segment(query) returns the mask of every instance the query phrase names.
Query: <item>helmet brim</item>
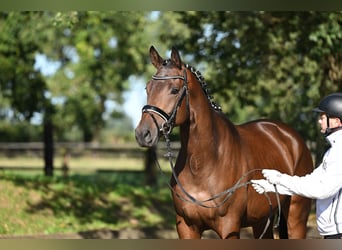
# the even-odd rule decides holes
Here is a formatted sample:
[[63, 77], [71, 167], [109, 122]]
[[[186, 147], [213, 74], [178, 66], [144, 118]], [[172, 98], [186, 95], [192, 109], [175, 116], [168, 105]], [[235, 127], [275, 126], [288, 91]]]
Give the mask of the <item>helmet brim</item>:
[[312, 110], [314, 112], [321, 113], [325, 113], [325, 111], [321, 110], [321, 109], [317, 107]]

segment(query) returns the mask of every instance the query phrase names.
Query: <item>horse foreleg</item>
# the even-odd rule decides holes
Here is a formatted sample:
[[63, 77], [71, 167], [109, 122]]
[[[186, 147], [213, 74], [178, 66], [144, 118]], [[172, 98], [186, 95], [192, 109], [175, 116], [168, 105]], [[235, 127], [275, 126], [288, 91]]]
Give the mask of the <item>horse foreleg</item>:
[[218, 235], [223, 239], [240, 239], [240, 235], [241, 223], [240, 219], [241, 215], [239, 214], [233, 214], [233, 213], [229, 216], [223, 217], [219, 224], [219, 225], [216, 229]]
[[176, 224], [178, 235], [180, 239], [200, 239], [203, 231], [200, 231], [197, 227], [193, 225], [189, 225], [185, 222], [184, 218], [178, 215], [177, 214], [176, 220], [177, 218], [177, 222]]

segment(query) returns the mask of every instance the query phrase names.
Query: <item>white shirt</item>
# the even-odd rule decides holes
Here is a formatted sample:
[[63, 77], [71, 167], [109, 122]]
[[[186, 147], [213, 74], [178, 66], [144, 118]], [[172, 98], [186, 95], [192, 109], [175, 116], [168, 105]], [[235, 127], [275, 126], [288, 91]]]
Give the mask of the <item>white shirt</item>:
[[294, 176], [290, 176], [284, 173], [281, 177], [280, 185], [283, 186], [278, 190], [282, 194], [286, 194], [290, 195], [295, 194], [309, 198], [316, 199], [316, 215], [318, 230], [322, 236], [342, 233], [342, 153], [342, 129], [331, 134], [326, 138], [331, 145], [331, 148], [326, 151], [322, 162], [312, 173], [302, 177]]

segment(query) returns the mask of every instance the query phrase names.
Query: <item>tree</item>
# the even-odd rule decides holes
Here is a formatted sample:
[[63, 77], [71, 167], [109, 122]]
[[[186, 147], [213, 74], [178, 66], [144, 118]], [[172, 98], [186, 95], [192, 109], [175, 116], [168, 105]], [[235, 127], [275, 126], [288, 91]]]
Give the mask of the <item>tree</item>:
[[[47, 22], [40, 22], [44, 17], [43, 13], [37, 12], [25, 12], [21, 13], [0, 13], [0, 25], [2, 31], [0, 35], [0, 62], [1, 66], [0, 83], [1, 91], [3, 98], [8, 99], [15, 114], [15, 119], [24, 120], [30, 120], [35, 112], [42, 112], [51, 111], [49, 100], [45, 96], [47, 89], [46, 82], [41, 73], [34, 68], [35, 60], [35, 56], [40, 46], [46, 39], [45, 33], [37, 31], [44, 27]], [[53, 127], [49, 113], [44, 120], [44, 156], [45, 166], [44, 171], [47, 176], [53, 175], [53, 144], [52, 131]], [[21, 25], [25, 22], [25, 26]]]
[[[105, 103], [111, 101], [120, 105], [123, 101], [122, 94], [128, 87], [128, 76], [143, 74], [146, 66], [145, 51], [147, 46], [141, 30], [146, 26], [146, 13], [142, 12], [77, 12], [75, 13], [62, 13], [57, 16], [65, 21], [58, 24], [57, 37], [61, 37], [60, 42], [51, 47], [49, 51], [45, 51], [51, 58], [63, 62], [55, 76], [48, 81], [52, 96], [61, 100], [58, 106], [60, 111], [56, 122], [62, 121], [62, 126], [76, 124], [83, 132], [84, 141], [98, 141], [99, 133], [104, 125], [103, 115], [105, 111]], [[72, 25], [64, 20], [72, 19]], [[66, 121], [60, 117], [66, 117]]]
[[[342, 90], [342, 29], [342, 12], [180, 12], [178, 22], [186, 25], [191, 35], [185, 38], [177, 34], [161, 33], [162, 38], [170, 45], [175, 45], [186, 55], [191, 55], [194, 63], [205, 69], [204, 75], [218, 101], [222, 105], [223, 109], [232, 120], [238, 123], [258, 118], [265, 117], [277, 119], [284, 121], [298, 130], [304, 138], [313, 141], [317, 146], [323, 143], [318, 134], [316, 122], [311, 111], [323, 96], [331, 92]], [[318, 146], [317, 153], [323, 150]]]
[[[146, 41], [141, 31], [145, 24], [145, 12], [69, 12], [65, 13], [45, 12], [2, 12], [0, 16], [0, 51], [1, 73], [0, 80], [1, 94], [4, 99], [3, 104], [10, 103], [10, 108], [19, 120], [30, 120], [35, 112], [43, 113], [45, 152], [45, 175], [53, 175], [53, 131], [59, 132], [68, 130], [74, 123], [82, 129], [85, 141], [92, 141], [97, 139], [99, 131], [104, 125], [103, 115], [105, 111], [105, 101], [112, 100], [120, 104], [122, 100], [122, 92], [128, 87], [127, 80], [130, 75], [143, 73], [145, 68]], [[42, 76], [41, 72], [34, 67], [37, 55], [46, 55], [49, 62], [59, 62], [56, 74], [49, 76]]]
[[[36, 13], [24, 12], [20, 14], [14, 13], [0, 13], [0, 63], [1, 67], [0, 82], [1, 93], [4, 100], [8, 100], [10, 104], [14, 109], [14, 117], [19, 120], [30, 119], [34, 112], [38, 112], [43, 110], [45, 98], [44, 93], [46, 85], [41, 73], [34, 69], [35, 58], [35, 54], [39, 47], [36, 39], [42, 39], [37, 37], [34, 31], [38, 28], [35, 24], [41, 17], [41, 13]], [[22, 22], [27, 25], [24, 30], [22, 27]], [[30, 21], [35, 19], [35, 22]]]

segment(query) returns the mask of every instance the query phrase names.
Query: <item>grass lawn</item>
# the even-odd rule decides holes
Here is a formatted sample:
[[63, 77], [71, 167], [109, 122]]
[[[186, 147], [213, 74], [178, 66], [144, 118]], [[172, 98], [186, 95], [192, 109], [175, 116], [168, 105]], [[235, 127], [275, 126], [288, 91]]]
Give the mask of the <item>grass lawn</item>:
[[[105, 229], [117, 231], [128, 229], [135, 229], [154, 232], [169, 229], [175, 232], [175, 213], [171, 199], [170, 191], [166, 184], [169, 180], [159, 174], [157, 186], [146, 186], [143, 169], [143, 162], [138, 159], [88, 157], [70, 159], [70, 171], [68, 177], [63, 177], [60, 169], [56, 169], [54, 177], [43, 177], [43, 160], [32, 158], [0, 158], [0, 166], [4, 167], [0, 172], [0, 235], [23, 235], [73, 233]], [[317, 238], [317, 231], [313, 212], [308, 223], [309, 229], [309, 238]], [[164, 160], [159, 161], [166, 174], [170, 175], [168, 162]], [[55, 162], [56, 168], [60, 168], [63, 160], [57, 158]], [[24, 170], [37, 166], [37, 170]], [[22, 169], [7, 170], [18, 166]]]
[[[89, 156], [85, 156], [81, 157], [73, 157], [69, 159], [69, 167], [71, 172], [75, 173], [82, 172], [80, 173], [88, 172], [92, 172], [100, 170], [127, 170], [142, 171], [144, 168], [144, 163], [142, 159], [131, 158], [123, 157], [111, 157]], [[15, 169], [18, 168], [23, 169], [27, 168], [28, 169], [32, 168], [43, 169], [44, 165], [43, 159], [36, 157], [23, 156], [25, 157], [0, 157], [0, 168], [2, 167]], [[56, 169], [61, 168], [63, 164], [63, 159], [60, 157], [55, 157], [54, 161], [54, 165]], [[162, 169], [166, 171], [170, 169], [168, 162], [164, 159], [158, 159]]]
[[[174, 229], [175, 214], [171, 200], [170, 192], [163, 177], [159, 177], [159, 184], [155, 187], [145, 185], [144, 173], [142, 171], [142, 163], [135, 159], [114, 159], [80, 158], [70, 161], [70, 174], [66, 178], [56, 171], [55, 177], [43, 177], [42, 171], [4, 170], [0, 171], [0, 186], [1, 190], [0, 203], [0, 234], [4, 235], [47, 234], [75, 232], [105, 228], [115, 230], [130, 228], [141, 229], [145, 228]], [[41, 161], [28, 158], [11, 160], [5, 159], [0, 159], [0, 166], [43, 167]], [[102, 168], [108, 171], [95, 171]]]

